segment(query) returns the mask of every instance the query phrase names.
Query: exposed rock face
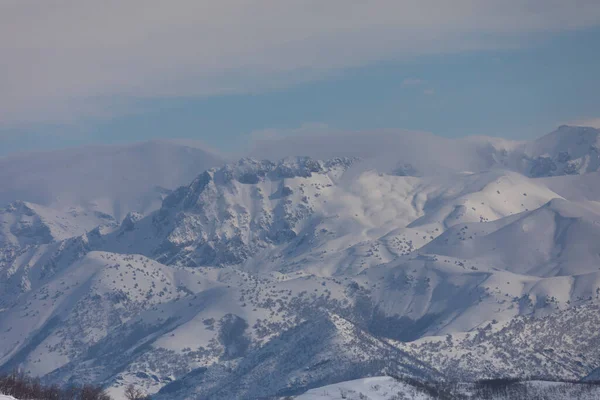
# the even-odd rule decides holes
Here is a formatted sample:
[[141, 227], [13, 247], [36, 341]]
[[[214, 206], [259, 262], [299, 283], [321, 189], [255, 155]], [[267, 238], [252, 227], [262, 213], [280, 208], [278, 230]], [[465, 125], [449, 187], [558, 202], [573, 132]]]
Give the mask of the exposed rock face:
[[240, 264], [258, 252], [271, 246], [291, 241], [296, 238], [301, 225], [314, 213], [315, 209], [307, 197], [302, 195], [304, 185], [331, 185], [331, 178], [342, 174], [356, 159], [341, 158], [323, 162], [306, 158], [292, 158], [276, 162], [242, 159], [238, 163], [207, 171], [198, 176], [189, 186], [179, 188], [167, 197], [159, 211], [151, 217], [154, 230], [163, 233], [163, 239], [153, 251], [153, 257], [164, 263], [190, 266], [199, 265], [231, 265]]
[[561, 175], [572, 175], [598, 171], [600, 167], [600, 130], [586, 127], [579, 127], [561, 126], [554, 132], [547, 135], [528, 145], [526, 151], [531, 158], [529, 162], [529, 174], [533, 177], [543, 177]]

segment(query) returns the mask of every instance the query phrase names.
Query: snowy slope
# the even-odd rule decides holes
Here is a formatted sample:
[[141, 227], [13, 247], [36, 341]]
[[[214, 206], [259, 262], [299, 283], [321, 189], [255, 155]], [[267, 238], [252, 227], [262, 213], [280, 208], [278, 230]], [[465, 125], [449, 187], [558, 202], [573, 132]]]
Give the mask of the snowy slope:
[[[492, 172], [477, 174], [457, 174], [453, 179], [400, 177], [369, 170], [355, 175], [351, 168], [362, 165], [359, 160], [337, 159], [322, 162], [303, 158], [293, 158], [274, 163], [247, 159], [221, 169], [208, 171], [199, 176], [190, 186], [181, 188], [168, 197], [159, 211], [103, 238], [104, 250], [127, 253], [132, 246], [138, 252], [167, 264], [186, 265], [230, 265], [244, 263], [243, 268], [251, 272], [272, 271], [290, 272], [301, 270], [325, 276], [346, 273], [358, 273], [368, 267], [391, 261], [423, 246], [450, 226], [458, 223], [493, 220], [541, 206], [558, 195], [527, 178], [513, 173]], [[526, 198], [505, 195], [522, 190], [529, 192], [530, 196]], [[280, 172], [283, 167], [291, 168], [291, 172]], [[315, 168], [312, 172], [303, 168]], [[306, 167], [305, 162], [315, 166]]]
[[360, 400], [438, 399], [469, 400], [527, 400], [534, 399], [557, 400], [596, 400], [600, 395], [600, 386], [582, 383], [560, 382], [535, 380], [518, 382], [491, 383], [462, 383], [457, 385], [453, 384], [435, 383], [428, 385], [417, 384], [395, 379], [388, 376], [380, 376], [337, 383], [310, 390], [294, 399], [301, 400], [335, 400], [339, 399]]
[[[257, 278], [235, 270], [225, 269], [206, 270], [164, 266], [142, 256], [90, 252], [78, 261], [56, 272], [52, 279], [38, 282], [0, 315], [0, 325], [11, 327], [0, 335], [0, 353], [5, 369], [19, 365], [34, 375], [48, 375], [54, 380], [70, 379], [107, 381], [120, 387], [129, 380], [142, 384], [152, 391], [193, 370], [221, 362], [231, 362], [251, 351], [255, 351], [283, 330], [289, 329], [313, 315], [315, 307], [337, 303], [344, 298], [344, 287], [333, 281], [324, 282], [313, 278]], [[347, 344], [349, 340], [369, 346], [362, 335], [360, 340], [349, 337], [325, 319], [316, 329], [321, 333], [332, 331], [331, 353], [339, 357], [341, 353], [334, 348], [352, 348], [338, 343], [337, 336]], [[329, 357], [323, 350], [324, 341], [312, 350], [315, 357]], [[400, 352], [373, 338], [375, 345], [396, 353]], [[229, 378], [227, 374], [221, 373], [215, 385]], [[306, 327], [299, 330], [300, 338], [309, 335]], [[297, 350], [286, 341], [291, 357]], [[417, 368], [419, 363], [411, 359], [410, 368]], [[306, 358], [304, 362], [313, 363], [315, 358]], [[257, 362], [264, 362], [264, 357], [257, 357]], [[295, 366], [300, 372], [305, 364]], [[371, 358], [379, 354], [370, 350]], [[353, 368], [354, 363], [347, 362], [348, 368]], [[218, 372], [222, 367], [219, 363], [215, 368]], [[332, 373], [325, 368], [323, 374]]]
[[542, 277], [576, 275], [600, 271], [600, 206], [596, 203], [585, 203], [579, 204], [559, 199], [555, 199], [537, 209], [493, 222], [456, 225], [421, 249], [422, 253], [437, 254], [482, 263], [513, 272]]
[[553, 313], [541, 318], [527, 317], [518, 317], [503, 323], [492, 321], [466, 333], [457, 333], [436, 337], [425, 337], [411, 343], [396, 342], [397, 346], [440, 370], [445, 372], [446, 377], [453, 380], [474, 380], [498, 377], [514, 377], [518, 378], [537, 377], [572, 380], [577, 380], [592, 374], [600, 365], [599, 343], [600, 336], [598, 328], [600, 324], [598, 304], [585, 304]]
[[379, 400], [401, 399], [428, 400], [433, 398], [430, 395], [408, 384], [398, 381], [391, 377], [372, 377], [337, 383], [310, 390], [299, 396], [294, 398], [298, 400], [339, 400], [343, 399], [354, 400], [366, 399]]
[[281, 161], [277, 163], [245, 159], [236, 164], [204, 172], [188, 186], [180, 188], [167, 197], [158, 211], [130, 229], [122, 229], [106, 239], [106, 249], [120, 252], [131, 243], [143, 252], [165, 263], [191, 266], [198, 265], [226, 265], [239, 264], [266, 247], [291, 240], [296, 237], [317, 207], [325, 201], [315, 200], [322, 191], [327, 192], [332, 185], [332, 181], [351, 164], [352, 159], [341, 159], [322, 162], [298, 158]]
[[355, 378], [367, 374], [380, 374], [384, 371], [412, 377], [425, 377], [429, 379], [441, 379], [441, 374], [430, 369], [415, 359], [370, 335], [346, 320], [335, 315], [322, 315], [298, 325], [256, 351], [250, 353], [238, 363], [232, 364], [234, 371], [223, 371], [223, 366], [213, 367], [206, 370], [194, 371], [183, 379], [165, 387], [158, 394], [158, 398], [212, 399], [231, 398], [246, 400], [261, 398], [271, 395], [282, 396], [292, 395], [304, 391], [304, 388], [317, 386], [321, 383]]
[[575, 201], [600, 201], [600, 172], [591, 172], [589, 173], [575, 176], [571, 175], [556, 176], [538, 179], [537, 181], [542, 185], [548, 188], [554, 192], [567, 199]]
[[57, 269], [67, 266], [85, 253], [87, 232], [98, 232], [115, 228], [117, 222], [110, 216], [97, 211], [87, 211], [75, 206], [62, 211], [26, 202], [16, 201], [0, 211], [0, 305], [13, 303], [16, 295], [29, 290], [39, 282], [49, 279]]
[[111, 216], [97, 211], [86, 211], [75, 206], [65, 210], [53, 209], [35, 204], [19, 201], [15, 201], [0, 211], [0, 246], [12, 245], [22, 247], [32, 244], [45, 244], [55, 241], [59, 241], [81, 235], [101, 225], [112, 225], [116, 222]]

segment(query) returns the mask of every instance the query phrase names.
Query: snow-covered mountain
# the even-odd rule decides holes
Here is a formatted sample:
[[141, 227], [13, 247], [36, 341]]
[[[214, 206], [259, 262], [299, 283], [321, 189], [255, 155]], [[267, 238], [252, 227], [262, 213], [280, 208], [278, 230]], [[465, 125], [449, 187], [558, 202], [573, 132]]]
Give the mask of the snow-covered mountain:
[[276, 163], [244, 159], [236, 164], [206, 171], [197, 177], [189, 186], [181, 187], [167, 197], [159, 210], [146, 218], [135, 222], [127, 217], [128, 222], [110, 237], [105, 238], [105, 247], [112, 251], [123, 252], [123, 246], [134, 246], [140, 251], [164, 263], [189, 266], [206, 265], [234, 265], [242, 263], [262, 249], [295, 239], [324, 201], [316, 201], [353, 162], [349, 159], [336, 159], [325, 162], [304, 158], [293, 158]]
[[[41, 161], [22, 173], [21, 190], [9, 185], [1, 194], [10, 201], [0, 213], [0, 367], [6, 370], [18, 367], [51, 383], [91, 382], [106, 385], [115, 397], [131, 382], [160, 399], [250, 399], [297, 395], [329, 384], [389, 374], [416, 381], [448, 381], [503, 377], [536, 377], [577, 380], [598, 375], [597, 333], [600, 329], [600, 197], [595, 148], [599, 130], [563, 127], [536, 142], [518, 143], [486, 138], [451, 140], [416, 134], [413, 141], [402, 146], [407, 136], [384, 133], [364, 148], [341, 141], [339, 147], [304, 146], [295, 138], [296, 151], [332, 156], [316, 158], [286, 154], [285, 143], [275, 143], [285, 158], [267, 159], [246, 158], [218, 167], [219, 159], [205, 152], [177, 144], [151, 142], [97, 155], [119, 172], [119, 179], [93, 184], [102, 172], [90, 169], [87, 159], [78, 161], [77, 171], [50, 168]], [[47, 182], [58, 182], [46, 196], [28, 184], [40, 168], [48, 169]], [[139, 201], [157, 186], [175, 189], [160, 191], [161, 204]], [[173, 188], [197, 165], [201, 165], [183, 187]], [[60, 152], [40, 157], [62, 166]], [[385, 378], [380, 387], [405, 385]], [[377, 143], [381, 144], [382, 160], [376, 159]], [[19, 168], [11, 167], [12, 178], [18, 177]], [[165, 161], [154, 166], [151, 155]], [[24, 193], [25, 202], [11, 198]]]
[[252, 155], [260, 158], [269, 157], [276, 153], [279, 157], [301, 155], [305, 155], [320, 159], [353, 156], [368, 160], [368, 165], [381, 171], [391, 172], [395, 171], [402, 175], [422, 176], [461, 171], [480, 172], [495, 168], [509, 169], [533, 177], [540, 177], [583, 174], [596, 171], [600, 168], [599, 150], [600, 146], [600, 130], [591, 127], [569, 126], [564, 125], [551, 133], [531, 142], [519, 142], [487, 137], [470, 137], [458, 139], [446, 139], [428, 133], [408, 131], [386, 131], [341, 133], [326, 135], [310, 135], [284, 136], [256, 142]]
[[0, 245], [5, 246], [15, 246], [24, 247], [30, 245], [46, 244], [78, 236], [99, 226], [116, 224], [113, 216], [96, 211], [88, 211], [75, 207], [64, 210], [60, 210], [22, 201], [15, 201], [0, 211]]
[[527, 154], [531, 157], [530, 175], [535, 177], [542, 176], [567, 175], [581, 174], [598, 171], [600, 167], [600, 133], [598, 129], [587, 127], [579, 127], [561, 126], [555, 131], [525, 146]]

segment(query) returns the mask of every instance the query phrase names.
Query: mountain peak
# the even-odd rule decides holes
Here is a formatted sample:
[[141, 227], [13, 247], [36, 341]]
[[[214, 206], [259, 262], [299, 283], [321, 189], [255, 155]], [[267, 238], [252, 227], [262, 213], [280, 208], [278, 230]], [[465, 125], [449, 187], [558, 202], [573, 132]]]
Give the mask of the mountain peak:
[[559, 126], [556, 130], [557, 131], [569, 132], [584, 131], [593, 131], [600, 132], [600, 130], [592, 126], [576, 125], [572, 125], [564, 124]]
[[326, 173], [334, 169], [347, 169], [357, 158], [335, 158], [324, 161], [313, 159], [309, 157], [288, 157], [275, 162], [264, 160], [259, 160], [252, 158], [242, 158], [237, 162], [232, 164], [228, 164], [215, 172], [215, 174], [221, 175], [228, 181], [233, 179], [246, 184], [254, 184], [265, 178], [272, 180], [276, 180], [284, 178], [305, 177], [309, 177], [314, 173]]
[[590, 127], [583, 127], [563, 125], [556, 130], [530, 143], [527, 151], [531, 159], [530, 175], [534, 177], [561, 175], [573, 175], [596, 171], [600, 168], [600, 130]]

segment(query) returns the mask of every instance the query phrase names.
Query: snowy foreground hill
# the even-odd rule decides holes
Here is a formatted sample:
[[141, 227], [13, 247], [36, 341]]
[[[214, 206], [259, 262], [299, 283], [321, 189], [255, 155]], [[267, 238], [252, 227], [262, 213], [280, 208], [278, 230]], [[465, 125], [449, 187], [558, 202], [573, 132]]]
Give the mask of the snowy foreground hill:
[[[0, 193], [6, 204], [0, 213], [0, 365], [3, 370], [19, 368], [51, 384], [91, 383], [104, 385], [116, 399], [130, 383], [159, 399], [360, 398], [382, 399], [435, 398], [435, 387], [454, 398], [468, 398], [481, 389], [466, 382], [499, 378], [536, 378], [513, 389], [547, 398], [597, 398], [596, 385], [549, 383], [554, 380], [593, 381], [600, 378], [600, 131], [589, 128], [564, 127], [533, 142], [518, 143], [486, 138], [448, 140], [426, 135], [379, 135], [381, 154], [372, 146], [357, 147], [361, 139], [351, 135], [334, 148], [293, 144], [308, 155], [292, 156], [282, 142], [277, 145], [283, 158], [246, 158], [226, 164], [203, 150], [172, 143], [141, 144], [102, 153], [102, 161], [120, 169], [113, 186], [109, 178], [96, 188], [93, 183], [103, 174], [80, 161], [80, 172], [66, 171], [60, 157], [70, 158], [69, 152], [39, 156], [47, 178], [39, 177], [35, 166], [9, 169], [11, 186]], [[164, 159], [160, 173], [142, 170], [158, 154]], [[41, 179], [60, 185], [42, 190], [34, 184]], [[200, 166], [184, 186], [176, 187], [195, 165]]]
[[449, 384], [425, 385], [417, 383], [412, 384], [394, 379], [393, 377], [373, 377], [343, 382], [309, 390], [294, 399], [301, 400], [398, 400], [430, 400], [439, 399], [490, 400], [521, 400], [538, 399], [569, 400], [573, 399], [584, 400], [591, 400], [598, 399], [600, 395], [600, 386], [581, 383], [575, 383], [542, 381], [506, 382], [501, 385], [497, 382]]

